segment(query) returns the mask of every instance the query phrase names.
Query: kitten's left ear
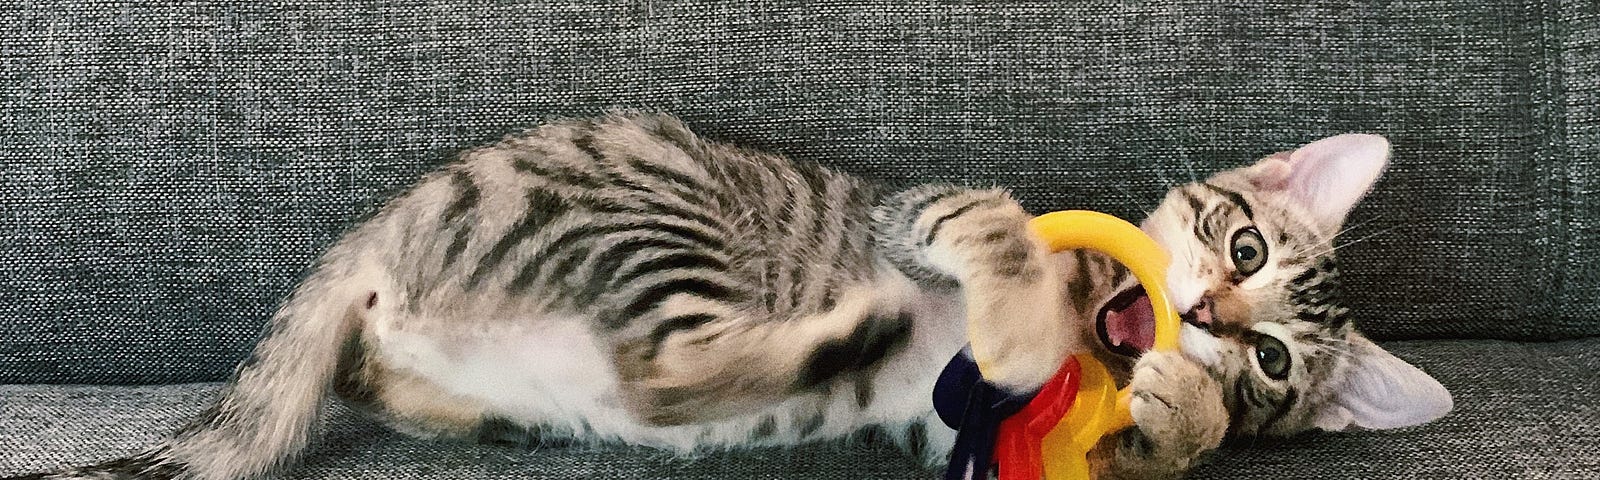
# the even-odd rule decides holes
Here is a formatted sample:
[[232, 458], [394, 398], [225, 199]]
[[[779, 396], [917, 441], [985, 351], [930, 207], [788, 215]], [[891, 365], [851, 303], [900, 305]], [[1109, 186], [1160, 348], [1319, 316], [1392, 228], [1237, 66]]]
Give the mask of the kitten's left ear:
[[1453, 397], [1439, 382], [1421, 370], [1394, 356], [1365, 338], [1353, 336], [1351, 341], [1352, 357], [1349, 372], [1332, 399], [1315, 417], [1315, 427], [1330, 431], [1343, 430], [1352, 426], [1369, 429], [1388, 429], [1418, 425], [1440, 418], [1453, 409]]
[[1382, 136], [1367, 134], [1343, 134], [1316, 141], [1289, 152], [1282, 152], [1268, 157], [1246, 170], [1252, 181], [1258, 189], [1282, 191], [1317, 219], [1318, 223], [1337, 227], [1343, 223], [1346, 215], [1367, 192], [1386, 167], [1390, 152], [1389, 142]]

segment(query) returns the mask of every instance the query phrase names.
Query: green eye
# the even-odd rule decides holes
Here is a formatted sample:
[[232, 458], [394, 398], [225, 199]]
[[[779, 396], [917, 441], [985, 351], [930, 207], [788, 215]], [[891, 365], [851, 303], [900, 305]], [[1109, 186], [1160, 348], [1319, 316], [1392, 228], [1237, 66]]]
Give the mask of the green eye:
[[1238, 231], [1233, 235], [1230, 248], [1230, 255], [1237, 273], [1241, 276], [1248, 276], [1257, 272], [1265, 265], [1267, 256], [1267, 245], [1258, 230], [1254, 227], [1247, 227]]
[[1280, 341], [1272, 336], [1263, 334], [1256, 339], [1254, 349], [1258, 367], [1268, 377], [1277, 380], [1284, 380], [1288, 376], [1292, 362], [1286, 346]]

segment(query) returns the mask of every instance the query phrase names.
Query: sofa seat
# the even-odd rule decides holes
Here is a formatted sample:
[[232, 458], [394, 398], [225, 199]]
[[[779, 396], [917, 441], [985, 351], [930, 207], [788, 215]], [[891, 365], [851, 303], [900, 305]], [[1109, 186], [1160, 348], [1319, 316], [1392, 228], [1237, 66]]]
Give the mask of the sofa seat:
[[[1193, 474], [1193, 478], [1281, 480], [1287, 478], [1352, 479], [1476, 478], [1489, 479], [1595, 479], [1600, 468], [1600, 338], [1544, 343], [1487, 340], [1427, 340], [1384, 343], [1387, 349], [1433, 374], [1455, 394], [1455, 412], [1426, 426], [1387, 432], [1315, 433], [1272, 443], [1228, 446]], [[614, 446], [515, 447], [415, 440], [399, 435], [338, 405], [329, 411], [329, 432], [286, 479], [600, 479], [623, 478], [727, 479], [935, 479], [889, 446], [871, 441], [822, 443], [792, 450], [772, 449], [721, 453], [690, 459], [645, 449]], [[220, 386], [213, 383], [148, 386], [0, 385], [0, 453], [0, 475], [25, 473], [130, 453], [152, 444], [202, 408]]]

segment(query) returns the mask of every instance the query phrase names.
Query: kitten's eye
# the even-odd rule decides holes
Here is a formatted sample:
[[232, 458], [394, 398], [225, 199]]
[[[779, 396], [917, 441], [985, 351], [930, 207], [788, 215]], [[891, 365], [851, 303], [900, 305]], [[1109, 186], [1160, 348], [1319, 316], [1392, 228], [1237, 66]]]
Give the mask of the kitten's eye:
[[1282, 380], [1287, 378], [1292, 362], [1286, 346], [1280, 341], [1272, 336], [1263, 334], [1256, 339], [1254, 348], [1257, 364], [1263, 373], [1270, 378], [1277, 380]]
[[1257, 272], [1265, 265], [1267, 254], [1267, 246], [1259, 231], [1254, 227], [1247, 227], [1238, 231], [1233, 235], [1231, 243], [1230, 254], [1237, 273], [1242, 276], [1248, 276]]

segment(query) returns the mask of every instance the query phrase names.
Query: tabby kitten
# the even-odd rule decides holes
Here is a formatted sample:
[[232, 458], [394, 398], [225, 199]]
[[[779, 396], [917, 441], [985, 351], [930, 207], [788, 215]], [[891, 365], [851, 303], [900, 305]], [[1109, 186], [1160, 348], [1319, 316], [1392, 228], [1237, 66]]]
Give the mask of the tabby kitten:
[[1182, 333], [1184, 353], [1140, 353], [1152, 344], [1150, 302], [1122, 266], [1083, 250], [1051, 255], [1025, 227], [1030, 216], [1006, 192], [933, 185], [891, 193], [822, 167], [704, 140], [669, 115], [618, 113], [591, 120], [561, 121], [471, 152], [427, 177], [337, 242], [273, 317], [263, 338], [213, 406], [160, 445], [131, 457], [33, 478], [250, 479], [284, 468], [312, 438], [328, 390], [398, 430], [422, 437], [491, 439], [511, 433], [644, 445], [682, 452], [836, 439], [873, 426], [931, 466], [942, 464], [955, 434], [938, 421], [929, 398], [939, 368], [966, 342], [967, 321], [999, 351], [981, 352], [999, 386], [1018, 390], [1047, 380], [1069, 352], [1093, 351], [1136, 391], [1133, 426], [1096, 448], [1093, 464], [1103, 478], [1179, 477], [1198, 455], [1231, 436], [1285, 435], [1310, 429], [1391, 428], [1426, 423], [1451, 409], [1450, 395], [1435, 381], [1357, 334], [1340, 299], [1331, 243], [1346, 214], [1384, 169], [1389, 149], [1382, 137], [1344, 134], [1173, 190], [1142, 226], [1173, 255], [1170, 286], [1188, 322]]

